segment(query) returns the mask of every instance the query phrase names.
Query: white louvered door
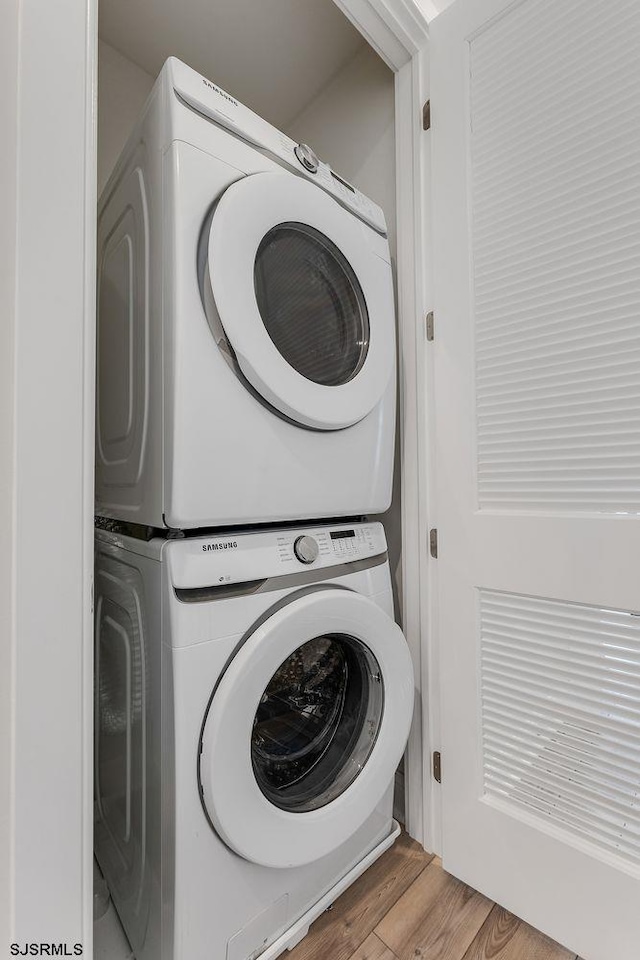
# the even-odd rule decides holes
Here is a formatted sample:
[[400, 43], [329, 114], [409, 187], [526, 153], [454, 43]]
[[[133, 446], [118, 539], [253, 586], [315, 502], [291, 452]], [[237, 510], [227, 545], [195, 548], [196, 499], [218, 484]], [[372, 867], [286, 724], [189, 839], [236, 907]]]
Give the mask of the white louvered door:
[[438, 564], [442, 690], [443, 857], [444, 867], [588, 960], [637, 960], [640, 955], [640, 4], [633, 0], [456, 0], [431, 28], [431, 141], [433, 168], [437, 473]]

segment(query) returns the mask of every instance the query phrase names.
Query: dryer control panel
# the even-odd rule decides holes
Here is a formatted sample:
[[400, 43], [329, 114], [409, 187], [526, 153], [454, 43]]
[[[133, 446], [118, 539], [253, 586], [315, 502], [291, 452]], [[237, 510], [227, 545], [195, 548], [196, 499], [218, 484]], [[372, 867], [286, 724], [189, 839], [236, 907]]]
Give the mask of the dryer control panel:
[[171, 541], [166, 544], [165, 553], [174, 587], [183, 589], [229, 585], [293, 574], [307, 570], [344, 565], [384, 554], [387, 548], [384, 530], [379, 522], [274, 529], [266, 531], [229, 533]]
[[279, 158], [298, 173], [314, 181], [337, 200], [378, 232], [386, 236], [387, 232], [385, 217], [380, 207], [332, 170], [328, 164], [319, 160], [308, 145], [297, 143], [210, 81], [176, 58], [171, 57], [167, 62], [172, 87], [178, 97], [194, 110], [252, 144]]

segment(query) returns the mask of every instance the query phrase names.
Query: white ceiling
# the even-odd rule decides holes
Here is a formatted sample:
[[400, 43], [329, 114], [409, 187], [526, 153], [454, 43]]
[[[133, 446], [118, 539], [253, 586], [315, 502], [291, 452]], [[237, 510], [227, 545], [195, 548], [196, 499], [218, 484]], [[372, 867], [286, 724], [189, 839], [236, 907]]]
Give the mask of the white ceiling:
[[155, 78], [169, 55], [178, 57], [282, 129], [315, 97], [324, 86], [360, 49], [364, 41], [331, 0], [100, 0], [100, 37]]

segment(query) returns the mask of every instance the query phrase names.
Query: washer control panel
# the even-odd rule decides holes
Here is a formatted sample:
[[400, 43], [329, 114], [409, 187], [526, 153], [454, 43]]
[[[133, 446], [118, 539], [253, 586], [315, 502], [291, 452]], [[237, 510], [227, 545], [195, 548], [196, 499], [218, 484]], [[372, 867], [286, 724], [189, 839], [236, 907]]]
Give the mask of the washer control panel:
[[328, 525], [319, 527], [292, 528], [220, 534], [169, 541], [165, 547], [172, 582], [175, 587], [186, 588], [220, 586], [299, 573], [306, 569], [340, 566], [384, 554], [387, 548], [384, 530], [379, 522]]
[[317, 529], [312, 532], [303, 534], [282, 531], [277, 537], [279, 554], [282, 562], [288, 563], [293, 559], [308, 566], [324, 566], [340, 564], [356, 561], [368, 556], [373, 556], [386, 550], [386, 544], [381, 524], [358, 524], [350, 526], [340, 526]]

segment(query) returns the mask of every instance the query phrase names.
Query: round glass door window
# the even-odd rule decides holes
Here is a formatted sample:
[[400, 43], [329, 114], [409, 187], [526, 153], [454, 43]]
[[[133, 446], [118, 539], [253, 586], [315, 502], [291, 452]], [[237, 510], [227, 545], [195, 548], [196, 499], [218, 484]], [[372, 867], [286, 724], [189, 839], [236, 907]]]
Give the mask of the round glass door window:
[[369, 324], [367, 308], [360, 284], [351, 266], [335, 244], [321, 232], [301, 223], [287, 222], [273, 227], [264, 237], [256, 253], [254, 269], [254, 283], [257, 303], [263, 323], [272, 341], [284, 359], [302, 376], [323, 386], [340, 386], [352, 380], [363, 366], [369, 348]]
[[288, 811], [301, 812], [313, 810], [328, 804], [346, 790], [362, 770], [374, 746], [382, 720], [384, 697], [382, 678], [377, 660], [361, 642], [342, 634], [327, 634], [306, 642], [291, 654], [276, 671], [262, 695], [253, 723], [251, 750], [253, 771], [262, 792], [275, 806]]

